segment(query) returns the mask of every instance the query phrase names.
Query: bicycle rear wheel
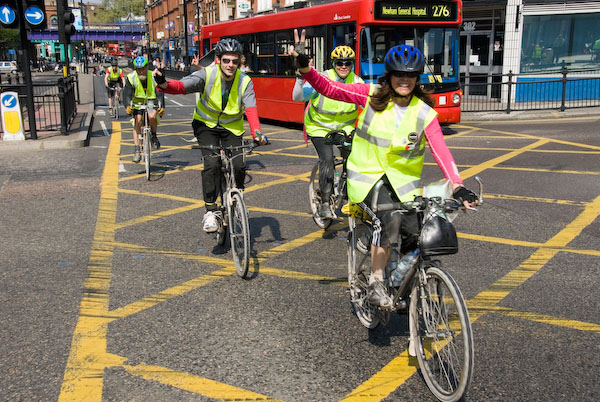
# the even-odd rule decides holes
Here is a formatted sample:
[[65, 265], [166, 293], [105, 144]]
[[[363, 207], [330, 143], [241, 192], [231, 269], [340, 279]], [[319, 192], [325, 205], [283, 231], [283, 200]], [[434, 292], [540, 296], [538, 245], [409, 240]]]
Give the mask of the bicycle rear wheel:
[[145, 171], [147, 180], [150, 180], [151, 166], [151, 155], [150, 132], [150, 127], [143, 127], [143, 151], [145, 166]]
[[472, 377], [474, 358], [473, 336], [467, 308], [460, 290], [452, 277], [439, 267], [432, 266], [425, 268], [425, 274], [417, 273], [416, 283], [412, 290], [409, 313], [410, 333], [422, 374], [429, 389], [440, 401], [448, 402], [460, 400], [465, 394], [468, 388]]
[[363, 223], [358, 223], [348, 236], [348, 278], [350, 294], [350, 300], [353, 311], [363, 326], [369, 329], [375, 328], [380, 324], [380, 319], [376, 308], [370, 305], [367, 298], [368, 277], [371, 271], [370, 249], [372, 233], [369, 227]]
[[240, 194], [236, 193], [230, 194], [231, 199], [229, 205], [229, 229], [231, 244], [231, 248], [238, 276], [245, 278], [247, 275], [249, 267], [250, 247], [250, 237], [247, 210]]
[[310, 178], [309, 185], [309, 200], [314, 221], [319, 228], [326, 229], [331, 225], [332, 221], [331, 219], [324, 219], [319, 216], [319, 213], [322, 201], [320, 195], [319, 186], [318, 169], [319, 163], [317, 162], [313, 167]]

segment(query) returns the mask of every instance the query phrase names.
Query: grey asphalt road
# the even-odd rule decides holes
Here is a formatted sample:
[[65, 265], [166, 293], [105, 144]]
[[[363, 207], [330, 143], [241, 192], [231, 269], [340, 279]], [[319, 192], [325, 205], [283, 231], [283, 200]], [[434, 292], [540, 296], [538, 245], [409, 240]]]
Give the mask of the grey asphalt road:
[[[167, 98], [168, 109], [158, 132], [163, 146], [154, 156], [152, 180], [146, 181], [142, 165], [131, 163], [131, 128], [125, 117], [113, 122], [100, 101], [89, 148], [1, 154], [0, 162], [1, 314], [0, 400], [19, 401], [63, 400], [151, 401], [273, 400], [292, 401], [434, 401], [412, 360], [401, 357], [408, 344], [407, 316], [394, 313], [389, 323], [367, 331], [352, 314], [346, 284], [346, 222], [342, 219], [328, 231], [319, 230], [311, 219], [307, 197], [307, 177], [316, 158], [312, 146], [305, 146], [299, 128], [263, 122], [263, 130], [273, 143], [250, 156], [245, 198], [249, 208], [253, 258], [249, 280], [235, 276], [229, 249], [216, 247], [214, 238], [202, 232], [201, 157], [183, 138], [191, 139], [192, 95]], [[570, 119], [462, 124], [450, 126], [446, 140], [468, 185], [474, 186], [473, 174], [484, 178], [485, 202], [478, 211], [457, 218], [460, 253], [440, 258], [459, 284], [470, 309], [476, 349], [474, 378], [466, 400], [485, 401], [595, 401], [600, 399], [598, 358], [600, 326], [597, 270], [600, 254], [600, 168], [600, 135], [598, 117]], [[424, 176], [428, 180], [440, 179], [441, 173], [428, 153]]]

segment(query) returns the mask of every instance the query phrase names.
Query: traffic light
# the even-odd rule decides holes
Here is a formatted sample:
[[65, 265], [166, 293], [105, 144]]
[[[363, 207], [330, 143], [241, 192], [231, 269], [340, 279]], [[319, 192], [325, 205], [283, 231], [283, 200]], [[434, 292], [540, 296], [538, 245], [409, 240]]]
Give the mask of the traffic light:
[[74, 23], [75, 19], [74, 15], [71, 10], [67, 5], [66, 0], [58, 0], [57, 5], [58, 26], [59, 42], [61, 43], [68, 44], [70, 43], [71, 35], [75, 35], [76, 31]]
[[47, 29], [47, 23], [45, 7], [45, 0], [25, 0], [24, 5], [24, 10], [25, 18], [30, 28], [35, 29]]
[[18, 17], [19, 13], [17, 7], [18, 7], [17, 0], [0, 0], [0, 21], [2, 24], [1, 26], [4, 28], [19, 28], [19, 19]]

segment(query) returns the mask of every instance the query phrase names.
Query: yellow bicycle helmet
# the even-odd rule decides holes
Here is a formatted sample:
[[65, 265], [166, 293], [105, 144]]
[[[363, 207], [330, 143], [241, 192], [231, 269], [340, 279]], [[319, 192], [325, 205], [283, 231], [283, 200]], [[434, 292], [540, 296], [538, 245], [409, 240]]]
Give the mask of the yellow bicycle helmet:
[[334, 60], [342, 59], [343, 60], [347, 59], [348, 60], [354, 60], [355, 56], [355, 54], [354, 50], [350, 47], [345, 45], [340, 45], [342, 46], [337, 46], [331, 53], [331, 59]]

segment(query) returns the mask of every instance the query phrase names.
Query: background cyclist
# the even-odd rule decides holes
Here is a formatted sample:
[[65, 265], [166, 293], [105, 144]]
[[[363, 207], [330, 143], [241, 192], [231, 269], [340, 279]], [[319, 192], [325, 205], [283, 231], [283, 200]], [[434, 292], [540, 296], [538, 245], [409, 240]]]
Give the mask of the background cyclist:
[[155, 110], [148, 110], [148, 115], [151, 132], [151, 142], [154, 149], [160, 149], [160, 143], [157, 137], [157, 112], [161, 117], [164, 113], [164, 94], [160, 93], [156, 90], [156, 86], [151, 71], [148, 71], [148, 62], [146, 58], [142, 56], [134, 57], [133, 63], [134, 71], [127, 75], [125, 86], [123, 93], [124, 104], [127, 105], [126, 110], [127, 114], [133, 115], [134, 119], [133, 137], [135, 146], [134, 151], [133, 162], [138, 162], [141, 160], [139, 135], [141, 131], [142, 119], [143, 111], [135, 104], [144, 104], [151, 100], [154, 102]]
[[[192, 126], [199, 145], [207, 145], [238, 146], [242, 144], [242, 136], [245, 130], [243, 124], [243, 113], [247, 117], [254, 140], [262, 144], [266, 144], [266, 137], [261, 135], [255, 96], [251, 79], [239, 69], [243, 47], [236, 39], [227, 38], [219, 41], [215, 46], [215, 65], [198, 70], [180, 80], [166, 80], [160, 71], [155, 71], [155, 79], [159, 87], [166, 93], [177, 94], [200, 93], [193, 117]], [[204, 168], [202, 172], [202, 185], [206, 211], [203, 220], [203, 231], [212, 233], [218, 229], [218, 220], [222, 215], [216, 202], [219, 192], [221, 175], [219, 157], [209, 150], [202, 150], [204, 161]], [[244, 189], [245, 167], [243, 158], [233, 158], [235, 182], [238, 188]], [[232, 155], [238, 155], [243, 150], [237, 150]]]
[[[345, 130], [349, 135], [353, 128], [359, 113], [358, 105], [329, 99], [315, 91], [309, 83], [305, 82], [302, 86], [296, 85], [292, 96], [294, 101], [311, 101], [304, 117], [304, 124], [306, 132], [314, 146], [319, 157], [319, 185], [322, 203], [319, 215], [323, 218], [334, 219], [329, 203], [330, 196], [333, 190], [334, 174], [334, 156], [333, 145], [325, 143], [325, 135], [332, 130]], [[333, 68], [326, 70], [323, 74], [333, 81], [348, 83], [363, 83], [362, 79], [354, 74], [353, 69], [355, 54], [354, 50], [348, 46], [342, 45], [335, 48], [331, 53]], [[304, 38], [300, 38], [300, 42], [304, 42]], [[294, 34], [297, 38], [297, 29]]]
[[[386, 70], [376, 84], [346, 84], [332, 81], [308, 67], [308, 57], [290, 49], [290, 54], [297, 57], [297, 62], [304, 77], [317, 91], [329, 97], [363, 106], [365, 110], [359, 117], [350, 155], [347, 163], [348, 181], [348, 196], [350, 201], [370, 204], [375, 183], [381, 178], [385, 183], [379, 194], [379, 202], [410, 201], [420, 192], [425, 146], [427, 142], [436, 161], [446, 178], [452, 182], [453, 197], [462, 201], [467, 206], [477, 205], [477, 196], [463, 186], [455, 162], [445, 143], [433, 102], [421, 89], [417, 83], [424, 66], [424, 57], [419, 49], [408, 45], [393, 46], [387, 53], [384, 62]], [[378, 215], [382, 223], [381, 228], [375, 228], [371, 249], [371, 261], [372, 271], [369, 279], [368, 298], [372, 305], [383, 307], [392, 307], [393, 303], [383, 282], [384, 269], [392, 249], [400, 243], [403, 254], [417, 247], [418, 231], [416, 216], [385, 212]]]
[[104, 82], [107, 89], [107, 92], [109, 104], [109, 109], [112, 116], [113, 101], [112, 92], [113, 90], [117, 91], [117, 95], [119, 100], [121, 100], [121, 90], [124, 85], [124, 75], [122, 69], [118, 66], [118, 62], [116, 58], [113, 58], [111, 62], [111, 67], [107, 68], [105, 75]]

